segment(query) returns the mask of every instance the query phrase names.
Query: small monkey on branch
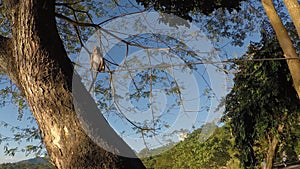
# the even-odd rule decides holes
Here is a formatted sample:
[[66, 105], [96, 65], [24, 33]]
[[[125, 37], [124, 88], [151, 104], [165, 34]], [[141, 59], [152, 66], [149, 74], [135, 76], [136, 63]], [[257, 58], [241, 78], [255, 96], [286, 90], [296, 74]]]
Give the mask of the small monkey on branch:
[[90, 92], [96, 80], [97, 76], [99, 72], [105, 72], [105, 59], [103, 57], [103, 53], [100, 47], [96, 46], [94, 46], [92, 50], [92, 52], [90, 56], [90, 65], [92, 77], [92, 82], [89, 91]]

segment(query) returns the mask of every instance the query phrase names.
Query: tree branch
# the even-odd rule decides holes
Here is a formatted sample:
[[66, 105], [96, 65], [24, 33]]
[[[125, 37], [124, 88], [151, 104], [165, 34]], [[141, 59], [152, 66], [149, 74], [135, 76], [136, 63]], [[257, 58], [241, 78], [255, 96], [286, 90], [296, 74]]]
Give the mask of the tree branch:
[[15, 64], [13, 62], [12, 42], [11, 39], [8, 38], [3, 36], [0, 36], [0, 67], [3, 71], [4, 73], [8, 75], [15, 84], [19, 87], [19, 81], [17, 77], [15, 72], [16, 72]]
[[144, 46], [136, 43], [133, 43], [129, 41], [127, 41], [121, 38], [116, 35], [105, 29], [98, 25], [101, 25], [99, 24], [90, 23], [84, 22], [78, 22], [70, 18], [58, 13], [55, 13], [55, 16], [75, 26], [86, 27], [92, 27], [96, 29], [96, 30], [100, 30], [115, 38], [120, 41], [128, 45], [141, 48], [144, 49], [154, 49], [156, 48]]
[[67, 3], [58, 3], [60, 2], [54, 4], [57, 6], [64, 6], [75, 5], [79, 3], [83, 2], [83, 0], [79, 0], [79, 1]]

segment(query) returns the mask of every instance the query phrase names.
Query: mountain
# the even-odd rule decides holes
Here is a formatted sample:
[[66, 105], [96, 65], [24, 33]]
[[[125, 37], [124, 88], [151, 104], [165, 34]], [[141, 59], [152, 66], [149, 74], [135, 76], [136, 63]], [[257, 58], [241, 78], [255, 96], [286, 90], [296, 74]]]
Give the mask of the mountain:
[[25, 160], [18, 162], [19, 163], [23, 163], [36, 164], [40, 164], [45, 165], [49, 164], [49, 160], [47, 158], [43, 157], [38, 157], [34, 158], [31, 159]]
[[0, 169], [55, 169], [55, 167], [50, 163], [48, 158], [42, 157], [38, 157], [36, 158], [30, 159], [14, 163], [8, 163], [0, 164]]

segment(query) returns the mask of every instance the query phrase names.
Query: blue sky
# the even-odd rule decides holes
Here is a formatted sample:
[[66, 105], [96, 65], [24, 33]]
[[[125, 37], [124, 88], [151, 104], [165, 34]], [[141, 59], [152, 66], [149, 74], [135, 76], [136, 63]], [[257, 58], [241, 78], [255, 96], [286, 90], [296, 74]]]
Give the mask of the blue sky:
[[[36, 126], [36, 124], [35, 123], [31, 123], [25, 118], [33, 116], [32, 115], [29, 111], [25, 111], [22, 122], [17, 120], [18, 114], [18, 108], [15, 106], [10, 104], [5, 107], [0, 108], [0, 121], [4, 121], [15, 126], [25, 127], [28, 126]], [[223, 52], [224, 50], [229, 56], [234, 57], [238, 57], [242, 55], [246, 50], [250, 40], [255, 41], [259, 40], [259, 34], [255, 34], [250, 37], [246, 38], [245, 45], [241, 47], [234, 47], [230, 45], [227, 46], [223, 48]], [[26, 154], [21, 152], [12, 157], [6, 156], [4, 156], [4, 150], [3, 150], [5, 143], [1, 143], [3, 144], [0, 144], [0, 163], [7, 162], [13, 162], [22, 160], [34, 157], [34, 155], [31, 155], [27, 157], [24, 155]], [[7, 136], [11, 136], [12, 132], [8, 129], [0, 126], [0, 134], [6, 135]], [[22, 147], [26, 145], [26, 143], [21, 143], [21, 145], [16, 144], [12, 141], [13, 142], [9, 142], [10, 146], [13, 147], [17, 146], [21, 148]], [[228, 42], [230, 40], [228, 39], [224, 39], [223, 38], [224, 42]], [[203, 121], [203, 119], [198, 119], [199, 121]], [[37, 144], [37, 142], [36, 142], [32, 144]], [[211, 80], [215, 80], [217, 79], [213, 79]]]
[[[18, 108], [14, 105], [10, 104], [6, 106], [1, 108], [0, 109], [0, 121], [4, 121], [15, 126], [25, 127], [28, 126], [36, 126], [36, 124], [35, 123], [31, 123], [27, 120], [27, 117], [32, 117], [32, 116], [31, 112], [27, 110], [27, 111], [24, 112], [24, 115], [21, 121], [17, 120], [18, 116]], [[10, 156], [4, 156], [4, 147], [5, 143], [1, 143], [3, 144], [0, 144], [0, 163], [14, 162], [34, 157], [34, 155], [33, 154], [29, 156], [25, 156], [25, 153], [21, 152], [16, 153], [16, 155], [12, 157]], [[233, 47], [229, 45], [228, 47], [224, 48], [224, 50], [228, 52], [230, 55], [235, 56], [240, 56], [246, 51], [247, 45], [246, 45], [242, 47]], [[9, 128], [1, 127], [0, 128], [0, 133], [7, 136], [11, 136], [13, 134], [12, 133]], [[27, 144], [25, 143], [21, 143], [20, 145], [11, 141], [9, 143], [11, 147], [23, 147]], [[246, 44], [249, 44], [250, 39], [251, 40], [257, 40], [258, 36], [248, 37]], [[36, 144], [39, 142], [36, 142], [32, 144]]]
[[[17, 106], [10, 104], [6, 106], [1, 108], [0, 109], [0, 121], [3, 121], [11, 125], [16, 126], [24, 127], [29, 126], [36, 126], [36, 124], [32, 123], [27, 120], [25, 120], [29, 117], [33, 117], [30, 111], [25, 111], [23, 117], [21, 121], [18, 120], [18, 110]], [[24, 152], [17, 152], [14, 156], [10, 156], [4, 155], [4, 147], [7, 142], [2, 142], [0, 145], [0, 163], [14, 162], [34, 157], [34, 155], [31, 155], [26, 157]], [[0, 134], [8, 137], [13, 136], [11, 131], [9, 127], [6, 127], [0, 126]], [[7, 143], [9, 143], [10, 148], [16, 147], [19, 147], [20, 149], [25, 146], [27, 145], [27, 143], [23, 143], [19, 144], [14, 142], [15, 141], [11, 141]], [[37, 144], [39, 142], [33, 142], [33, 144]]]

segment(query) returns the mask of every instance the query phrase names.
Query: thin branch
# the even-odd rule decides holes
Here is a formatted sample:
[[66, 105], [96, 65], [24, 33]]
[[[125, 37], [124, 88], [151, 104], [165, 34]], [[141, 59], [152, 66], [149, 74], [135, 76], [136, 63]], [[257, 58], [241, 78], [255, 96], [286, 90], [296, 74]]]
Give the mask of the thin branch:
[[[133, 76], [132, 75], [131, 70], [127, 69], [129, 74], [130, 77], [133, 82], [134, 85], [136, 89], [139, 93], [140, 94], [141, 93], [139, 88], [137, 86]], [[129, 57], [128, 56], [129, 48], [127, 44], [126, 47], [126, 51], [125, 58]], [[128, 66], [125, 60], [124, 62], [124, 66], [125, 64], [126, 68], [128, 68]]]
[[131, 15], [136, 14], [142, 13], [147, 11], [150, 9], [148, 8], [145, 9], [141, 11], [134, 12], [120, 15], [112, 17], [106, 20], [99, 23], [98, 25], [101, 25], [112, 20], [122, 17]]
[[116, 102], [115, 100], [114, 103], [114, 104], [116, 108], [118, 111], [119, 113], [120, 111], [121, 116], [132, 125], [138, 129], [144, 131], [149, 131], [154, 130], [156, 129], [150, 128], [144, 128], [139, 126], [132, 121], [126, 117], [126, 116], [121, 110], [119, 106]]
[[89, 17], [87, 18], [91, 18], [89, 16], [91, 15], [87, 12], [89, 11], [87, 11], [76, 9], [74, 8], [69, 5], [62, 5], [69, 9], [73, 11], [74, 12], [83, 13], [87, 15]]
[[79, 3], [83, 2], [83, 0], [82, 0], [75, 2], [66, 3], [60, 2], [54, 4], [57, 6], [64, 6], [75, 5]]
[[156, 48], [148, 47], [144, 46], [139, 44], [133, 43], [129, 41], [127, 41], [121, 38], [107, 30], [103, 28], [97, 24], [84, 22], [77, 22], [68, 17], [65, 16], [61, 14], [56, 13], [55, 16], [59, 18], [68, 22], [73, 25], [83, 27], [92, 27], [96, 29], [97, 31], [98, 29], [100, 30], [115, 38], [121, 42], [122, 42], [131, 46], [138, 47], [144, 49], [154, 49]]
[[88, 27], [93, 27], [98, 29], [102, 29], [101, 27], [95, 24], [91, 23], [81, 22], [77, 22], [73, 20], [72, 19], [65, 16], [61, 14], [57, 13], [55, 13], [55, 16], [68, 22], [73, 25], [77, 26]]
[[[152, 95], [153, 89], [153, 79], [152, 70], [154, 69], [150, 68], [150, 78], [149, 76], [150, 80], [149, 78], [150, 82], [150, 87], [149, 100], [151, 108], [152, 122], [153, 122], [154, 134], [155, 136], [155, 126], [156, 128], [155, 123], [156, 125], [155, 121], [155, 117], [153, 107], [152, 103], [153, 105], [153, 93]], [[147, 51], [148, 61], [149, 65], [151, 65], [151, 57], [148, 50]]]

